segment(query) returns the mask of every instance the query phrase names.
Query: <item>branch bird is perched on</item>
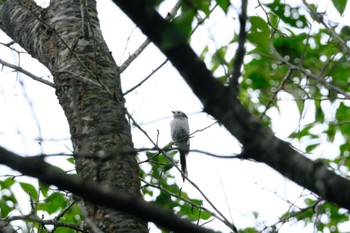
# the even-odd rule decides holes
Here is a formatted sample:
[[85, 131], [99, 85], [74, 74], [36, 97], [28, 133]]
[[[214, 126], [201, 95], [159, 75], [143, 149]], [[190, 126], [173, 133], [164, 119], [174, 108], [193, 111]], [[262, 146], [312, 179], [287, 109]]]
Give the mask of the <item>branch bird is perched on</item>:
[[189, 152], [190, 147], [189, 136], [189, 129], [188, 118], [186, 114], [181, 111], [176, 110], [178, 111], [172, 111], [174, 119], [172, 120], [170, 124], [171, 130], [171, 136], [174, 143], [179, 151], [180, 155], [180, 158], [181, 168], [184, 174], [182, 174], [183, 180], [185, 180], [185, 174], [187, 177], [186, 157]]

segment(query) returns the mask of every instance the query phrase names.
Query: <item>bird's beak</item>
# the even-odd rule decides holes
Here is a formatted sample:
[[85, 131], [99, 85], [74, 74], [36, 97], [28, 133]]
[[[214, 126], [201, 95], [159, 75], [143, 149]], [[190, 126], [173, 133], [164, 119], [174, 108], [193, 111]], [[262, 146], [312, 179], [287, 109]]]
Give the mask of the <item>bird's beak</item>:
[[174, 114], [176, 112], [172, 111], [170, 111]]

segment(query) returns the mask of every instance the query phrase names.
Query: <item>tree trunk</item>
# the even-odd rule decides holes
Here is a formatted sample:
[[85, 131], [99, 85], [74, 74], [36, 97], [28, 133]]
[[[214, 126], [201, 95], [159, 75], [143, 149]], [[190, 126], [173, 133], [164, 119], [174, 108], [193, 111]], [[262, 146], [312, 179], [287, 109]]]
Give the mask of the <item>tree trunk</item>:
[[[117, 188], [140, 198], [138, 172], [138, 166], [135, 155], [132, 151], [133, 147], [129, 125], [125, 117], [124, 100], [122, 94], [118, 69], [101, 34], [96, 8], [96, 2], [92, 0], [51, 0], [49, 8], [44, 9], [39, 7], [33, 1], [23, 0], [11, 0], [0, 4], [0, 28], [29, 53], [47, 67], [53, 75], [58, 99], [68, 119], [76, 161], [77, 173], [86, 180], [100, 182], [112, 189]], [[132, 216], [103, 207], [85, 203], [85, 207], [91, 219], [95, 220], [102, 232], [148, 232], [146, 223]]]

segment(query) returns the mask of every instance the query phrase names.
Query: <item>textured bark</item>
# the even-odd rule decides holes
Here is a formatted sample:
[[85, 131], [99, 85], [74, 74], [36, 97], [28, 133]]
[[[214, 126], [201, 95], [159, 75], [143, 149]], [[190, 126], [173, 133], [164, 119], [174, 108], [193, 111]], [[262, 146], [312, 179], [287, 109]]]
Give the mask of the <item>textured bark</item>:
[[0, 232], [5, 233], [16, 233], [18, 232], [14, 229], [13, 228], [9, 223], [1, 219], [0, 220], [0, 227], [1, 231]]
[[205, 111], [217, 119], [234, 136], [242, 143], [244, 150], [242, 153], [242, 158], [251, 158], [257, 161], [265, 163], [293, 181], [306, 188], [314, 192], [324, 198], [350, 210], [350, 181], [327, 169], [326, 165], [312, 161], [296, 151], [287, 143], [275, 137], [269, 129], [263, 126], [259, 120], [248, 111], [242, 105], [235, 97], [235, 93], [230, 89], [217, 82], [205, 65], [194, 52], [187, 43], [186, 38], [180, 34], [174, 26], [167, 22], [154, 10], [152, 6], [148, 5], [142, 0], [131, 0], [127, 1], [119, 0], [113, 0], [135, 23], [152, 42], [157, 45], [177, 69], [203, 104]]
[[[132, 151], [133, 146], [131, 138], [130, 128], [125, 117], [125, 111], [118, 69], [102, 36], [98, 20], [95, 0], [52, 0], [48, 8], [42, 9], [32, 1], [24, 0], [12, 0], [0, 5], [0, 28], [29, 53], [47, 67], [51, 72], [57, 87], [56, 94], [68, 120], [75, 154], [79, 156], [76, 162], [77, 172], [83, 179], [97, 181], [108, 185], [111, 189], [116, 188], [136, 197], [140, 198], [138, 172], [138, 166], [134, 153], [119, 153], [123, 151]], [[94, 219], [100, 229], [104, 232], [148, 232], [146, 223], [130, 215], [103, 207], [85, 203], [90, 218]], [[107, 156], [113, 159], [87, 159], [86, 156], [96, 156], [96, 158]]]

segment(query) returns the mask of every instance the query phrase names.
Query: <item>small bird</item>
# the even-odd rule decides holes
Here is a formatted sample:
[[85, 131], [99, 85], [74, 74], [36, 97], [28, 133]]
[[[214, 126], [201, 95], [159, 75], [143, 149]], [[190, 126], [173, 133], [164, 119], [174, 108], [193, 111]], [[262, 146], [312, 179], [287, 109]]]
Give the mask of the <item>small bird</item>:
[[177, 111], [172, 111], [174, 119], [172, 120], [170, 124], [171, 132], [171, 136], [174, 143], [179, 151], [180, 155], [180, 158], [181, 168], [183, 172], [182, 177], [184, 181], [185, 179], [185, 174], [187, 177], [186, 156], [188, 155], [190, 147], [189, 134], [189, 127], [188, 118], [186, 114], [181, 111], [175, 110]]

